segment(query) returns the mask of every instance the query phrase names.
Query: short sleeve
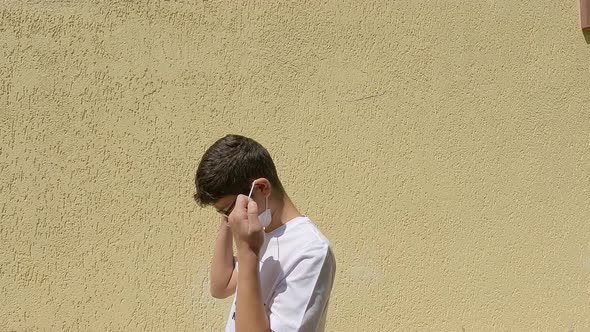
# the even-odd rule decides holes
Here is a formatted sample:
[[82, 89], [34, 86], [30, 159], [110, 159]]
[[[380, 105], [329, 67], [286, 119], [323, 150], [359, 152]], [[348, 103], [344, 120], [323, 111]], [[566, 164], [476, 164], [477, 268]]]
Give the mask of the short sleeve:
[[302, 250], [301, 254], [296, 259], [292, 268], [278, 284], [272, 296], [270, 303], [270, 313], [269, 317], [271, 330], [283, 332], [296, 331], [323, 331], [326, 317], [328, 304], [335, 273], [335, 260], [331, 248], [325, 243], [320, 245], [313, 245]]

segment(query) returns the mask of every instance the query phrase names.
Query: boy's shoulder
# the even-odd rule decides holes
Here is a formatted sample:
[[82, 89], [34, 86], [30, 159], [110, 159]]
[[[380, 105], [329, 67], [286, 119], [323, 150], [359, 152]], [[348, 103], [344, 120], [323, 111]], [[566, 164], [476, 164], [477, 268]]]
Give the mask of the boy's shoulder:
[[302, 215], [286, 223], [283, 232], [279, 236], [287, 239], [295, 240], [299, 243], [301, 248], [308, 246], [323, 246], [321, 245], [329, 246], [330, 242], [313, 221], [307, 215]]
[[[283, 254], [281, 258], [288, 260], [304, 256], [325, 256], [331, 254], [330, 242], [309, 217], [303, 215], [292, 220], [287, 223], [280, 229], [273, 231], [269, 240], [272, 242], [274, 237], [276, 237], [276, 242]], [[290, 256], [288, 259], [285, 255]]]

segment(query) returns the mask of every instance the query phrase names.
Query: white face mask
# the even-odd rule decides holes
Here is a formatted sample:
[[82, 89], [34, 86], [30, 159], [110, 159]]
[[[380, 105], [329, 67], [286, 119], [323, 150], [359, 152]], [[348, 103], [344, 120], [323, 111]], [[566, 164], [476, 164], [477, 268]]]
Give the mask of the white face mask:
[[[265, 197], [265, 211], [258, 215], [259, 220], [263, 228], [267, 227], [271, 222], [272, 218], [271, 212], [269, 208], [268, 207], [268, 197]], [[251, 197], [255, 184], [253, 183], [252, 187], [248, 196], [249, 200]]]

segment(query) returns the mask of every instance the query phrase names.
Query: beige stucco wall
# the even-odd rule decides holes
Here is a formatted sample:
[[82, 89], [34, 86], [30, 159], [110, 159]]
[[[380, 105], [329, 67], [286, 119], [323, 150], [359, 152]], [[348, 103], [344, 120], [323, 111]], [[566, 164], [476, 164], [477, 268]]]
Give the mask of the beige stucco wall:
[[199, 209], [192, 200], [194, 171], [204, 149], [225, 133], [239, 133], [255, 138], [271, 151], [289, 193], [302, 211], [308, 214], [331, 240], [337, 257], [338, 273], [330, 307], [328, 331], [590, 331], [590, 48], [580, 30], [578, 1], [448, 0], [411, 0], [374, 2], [334, 1], [281, 2], [191, 1], [109, 2], [8, 0], [0, 3], [0, 331], [217, 331], [223, 328], [231, 300], [217, 301], [208, 294], [208, 268], [217, 221], [214, 211]]

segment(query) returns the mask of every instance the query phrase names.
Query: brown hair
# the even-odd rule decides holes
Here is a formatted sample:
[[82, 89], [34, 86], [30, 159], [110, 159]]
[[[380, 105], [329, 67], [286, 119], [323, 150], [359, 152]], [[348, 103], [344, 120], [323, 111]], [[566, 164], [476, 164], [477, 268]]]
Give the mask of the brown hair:
[[197, 168], [195, 179], [196, 193], [193, 197], [200, 206], [204, 206], [212, 204], [224, 196], [229, 195], [248, 194], [253, 180], [260, 178], [267, 178], [272, 186], [274, 192], [282, 196], [284, 193], [284, 189], [280, 181], [273, 161], [268, 151], [261, 145], [252, 139], [238, 135], [228, 135], [218, 140], [206, 150]]

